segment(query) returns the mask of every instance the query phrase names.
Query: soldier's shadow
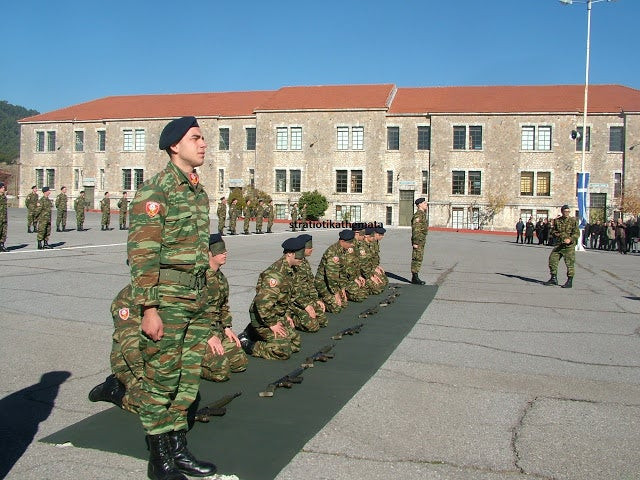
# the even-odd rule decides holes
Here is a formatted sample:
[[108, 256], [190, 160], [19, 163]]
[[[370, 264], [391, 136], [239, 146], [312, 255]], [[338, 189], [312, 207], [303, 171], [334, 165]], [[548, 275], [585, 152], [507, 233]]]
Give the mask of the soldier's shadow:
[[38, 383], [13, 393], [0, 400], [0, 430], [2, 434], [0, 438], [0, 478], [4, 478], [17, 462], [28, 447], [32, 443], [40, 423], [48, 418], [53, 408], [60, 386], [70, 377], [71, 373], [67, 371], [52, 371], [42, 375]]
[[21, 249], [26, 247], [30, 244], [17, 244], [19, 245], [14, 245], [6, 247], [8, 251], [12, 251]]
[[53, 248], [62, 246], [66, 244], [67, 243], [63, 241], [61, 242], [52, 243], [51, 242], [50, 247], [54, 247]]
[[411, 283], [411, 280], [401, 276], [395, 274], [391, 272], [385, 272], [388, 278], [400, 281], [407, 283]]
[[528, 277], [517, 275], [501, 273], [497, 272], [498, 275], [504, 276], [510, 278], [516, 278], [523, 281], [527, 282], [532, 283], [543, 285], [545, 284], [545, 281]]

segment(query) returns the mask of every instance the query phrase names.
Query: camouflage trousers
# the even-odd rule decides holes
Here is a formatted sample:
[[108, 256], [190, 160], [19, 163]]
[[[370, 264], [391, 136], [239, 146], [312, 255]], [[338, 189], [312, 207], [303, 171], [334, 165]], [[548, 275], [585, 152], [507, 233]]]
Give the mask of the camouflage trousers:
[[105, 227], [109, 227], [110, 223], [110, 214], [111, 213], [105, 212], [102, 213], [101, 222], [101, 226]]
[[140, 348], [144, 364], [144, 373], [138, 394], [139, 416], [146, 433], [151, 435], [188, 429], [187, 412], [197, 396], [200, 384], [201, 365], [210, 328], [208, 319], [205, 314], [206, 295], [201, 291], [196, 300], [188, 300], [175, 296], [162, 295], [158, 312], [163, 322], [164, 336], [156, 343], [144, 335], [140, 335]]
[[561, 258], [563, 258], [567, 269], [567, 277], [573, 277], [575, 272], [574, 266], [575, 262], [575, 245], [572, 243], [568, 245], [564, 244], [557, 245], [552, 251], [549, 257], [549, 270], [552, 275], [557, 275], [558, 265]]
[[253, 350], [252, 356], [273, 360], [286, 360], [294, 353], [300, 351], [301, 347], [301, 338], [298, 332], [291, 328], [286, 318], [282, 318], [281, 323], [287, 332], [285, 337], [280, 336], [276, 337], [269, 327], [257, 327], [250, 325], [247, 328], [251, 337], [256, 339]]
[[63, 210], [57, 210], [56, 223], [56, 228], [57, 230], [62, 229], [66, 229], [67, 215], [67, 210], [65, 209]]
[[76, 219], [77, 229], [82, 229], [83, 227], [84, 222], [85, 218], [85, 212], [83, 211], [81, 212], [76, 212]]
[[326, 286], [323, 282], [316, 282], [316, 289], [318, 290], [318, 294], [321, 300], [324, 302], [327, 312], [333, 313], [337, 313], [344, 309], [347, 303], [347, 299], [345, 298], [342, 299], [342, 305], [338, 304], [335, 298], [335, 295], [330, 293]]
[[223, 234], [225, 225], [225, 218], [223, 217], [218, 217], [218, 232], [219, 234]]
[[243, 225], [243, 229], [244, 233], [249, 233], [250, 222], [250, 218], [251, 217], [247, 216], [245, 217], [244, 218]]
[[262, 232], [263, 224], [263, 217], [259, 216], [257, 217], [256, 218], [256, 232], [260, 233]]
[[418, 248], [412, 248], [411, 273], [419, 273], [423, 260], [424, 250], [425, 244], [418, 244]]
[[7, 235], [7, 222], [3, 219], [1, 220], [0, 221], [0, 243], [5, 243]]
[[37, 211], [28, 209], [27, 214], [27, 220], [28, 228], [34, 227], [34, 229], [35, 229], [37, 222], [37, 217], [36, 212]]
[[235, 216], [231, 216], [229, 222], [229, 226], [228, 228], [230, 233], [234, 234], [236, 233], [237, 225], [237, 217]]
[[322, 310], [319, 305], [316, 304], [314, 308], [316, 312], [316, 317], [312, 318], [306, 310], [298, 307], [293, 307], [292, 318], [293, 319], [297, 330], [308, 332], [317, 332], [322, 327], [326, 327], [328, 323], [327, 315]]
[[360, 303], [360, 302], [364, 301], [367, 297], [367, 293], [366, 282], [364, 287], [361, 287], [352, 280], [349, 283], [346, 289], [347, 295], [348, 300]]
[[365, 286], [366, 290], [369, 295], [376, 295], [382, 293], [388, 284], [388, 280], [386, 275], [379, 275], [378, 273], [377, 277], [383, 282], [381, 283], [375, 283], [371, 278], [367, 278]]
[[207, 380], [218, 382], [223, 382], [229, 380], [231, 373], [236, 373], [245, 371], [248, 364], [248, 359], [242, 348], [226, 336], [222, 330], [214, 333], [221, 341], [225, 353], [221, 355], [215, 354], [207, 343], [205, 354], [202, 363], [202, 368], [201, 377]]
[[127, 212], [120, 212], [119, 215], [119, 225], [123, 227], [126, 227], [127, 221]]
[[51, 234], [51, 218], [48, 219], [39, 219], [37, 222], [37, 229], [38, 227], [37, 236], [37, 241], [48, 241]]
[[274, 222], [274, 218], [269, 217], [267, 223], [267, 232], [271, 232]]

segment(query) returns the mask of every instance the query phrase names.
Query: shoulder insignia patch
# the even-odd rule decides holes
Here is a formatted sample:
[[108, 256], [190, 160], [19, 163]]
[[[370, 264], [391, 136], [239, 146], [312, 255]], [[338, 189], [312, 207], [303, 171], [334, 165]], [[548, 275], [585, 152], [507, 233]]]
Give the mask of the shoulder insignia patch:
[[199, 179], [198, 174], [197, 174], [193, 172], [189, 174], [189, 180], [191, 183], [191, 184], [195, 186], [196, 185], [199, 183]]
[[129, 309], [127, 308], [121, 308], [118, 313], [121, 319], [126, 321], [129, 317]]
[[278, 283], [277, 279], [273, 278], [270, 278], [269, 281], [269, 286], [273, 288], [274, 287], [278, 285]]
[[360, 255], [364, 257], [365, 255], [366, 257], [366, 253], [364, 249], [361, 249], [360, 251]]
[[159, 212], [160, 210], [160, 206], [158, 202], [152, 201], [148, 201], [145, 206], [145, 210], [148, 216], [151, 218], [155, 217]]
[[349, 247], [347, 251], [348, 251], [349, 254], [351, 254], [355, 251], [354, 250], [352, 247]]
[[339, 257], [338, 256], [334, 256], [332, 259], [334, 263], [338, 264], [340, 261]]

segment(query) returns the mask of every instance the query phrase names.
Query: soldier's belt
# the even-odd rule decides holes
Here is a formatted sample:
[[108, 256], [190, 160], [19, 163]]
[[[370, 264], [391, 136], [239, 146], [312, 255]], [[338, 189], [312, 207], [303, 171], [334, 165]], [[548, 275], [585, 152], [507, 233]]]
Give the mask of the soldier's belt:
[[204, 272], [198, 275], [171, 269], [161, 269], [159, 276], [159, 284], [168, 283], [175, 283], [193, 289], [202, 289], [206, 284], [206, 276]]

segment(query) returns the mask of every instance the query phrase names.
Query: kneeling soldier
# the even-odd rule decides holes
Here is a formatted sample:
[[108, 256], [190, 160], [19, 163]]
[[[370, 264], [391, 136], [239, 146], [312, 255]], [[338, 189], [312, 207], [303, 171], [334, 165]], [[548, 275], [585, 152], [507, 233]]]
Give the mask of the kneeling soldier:
[[347, 283], [345, 258], [349, 248], [353, 249], [353, 240], [355, 236], [354, 231], [344, 229], [339, 234], [339, 240], [327, 248], [324, 253], [316, 272], [315, 281], [315, 285], [320, 298], [325, 304], [327, 311], [334, 313], [341, 311], [347, 304], [347, 300], [346, 287]]
[[[304, 258], [299, 266], [294, 268], [295, 272], [294, 279], [295, 284], [294, 291], [294, 298], [292, 304], [292, 317], [294, 321], [296, 329], [303, 331], [312, 332], [318, 331], [320, 327], [325, 327], [328, 322], [325, 310], [326, 308], [319, 296], [315, 286], [314, 277], [311, 267], [307, 258]], [[305, 257], [309, 257], [313, 251], [312, 239], [311, 235], [304, 234], [297, 237], [305, 243]]]

